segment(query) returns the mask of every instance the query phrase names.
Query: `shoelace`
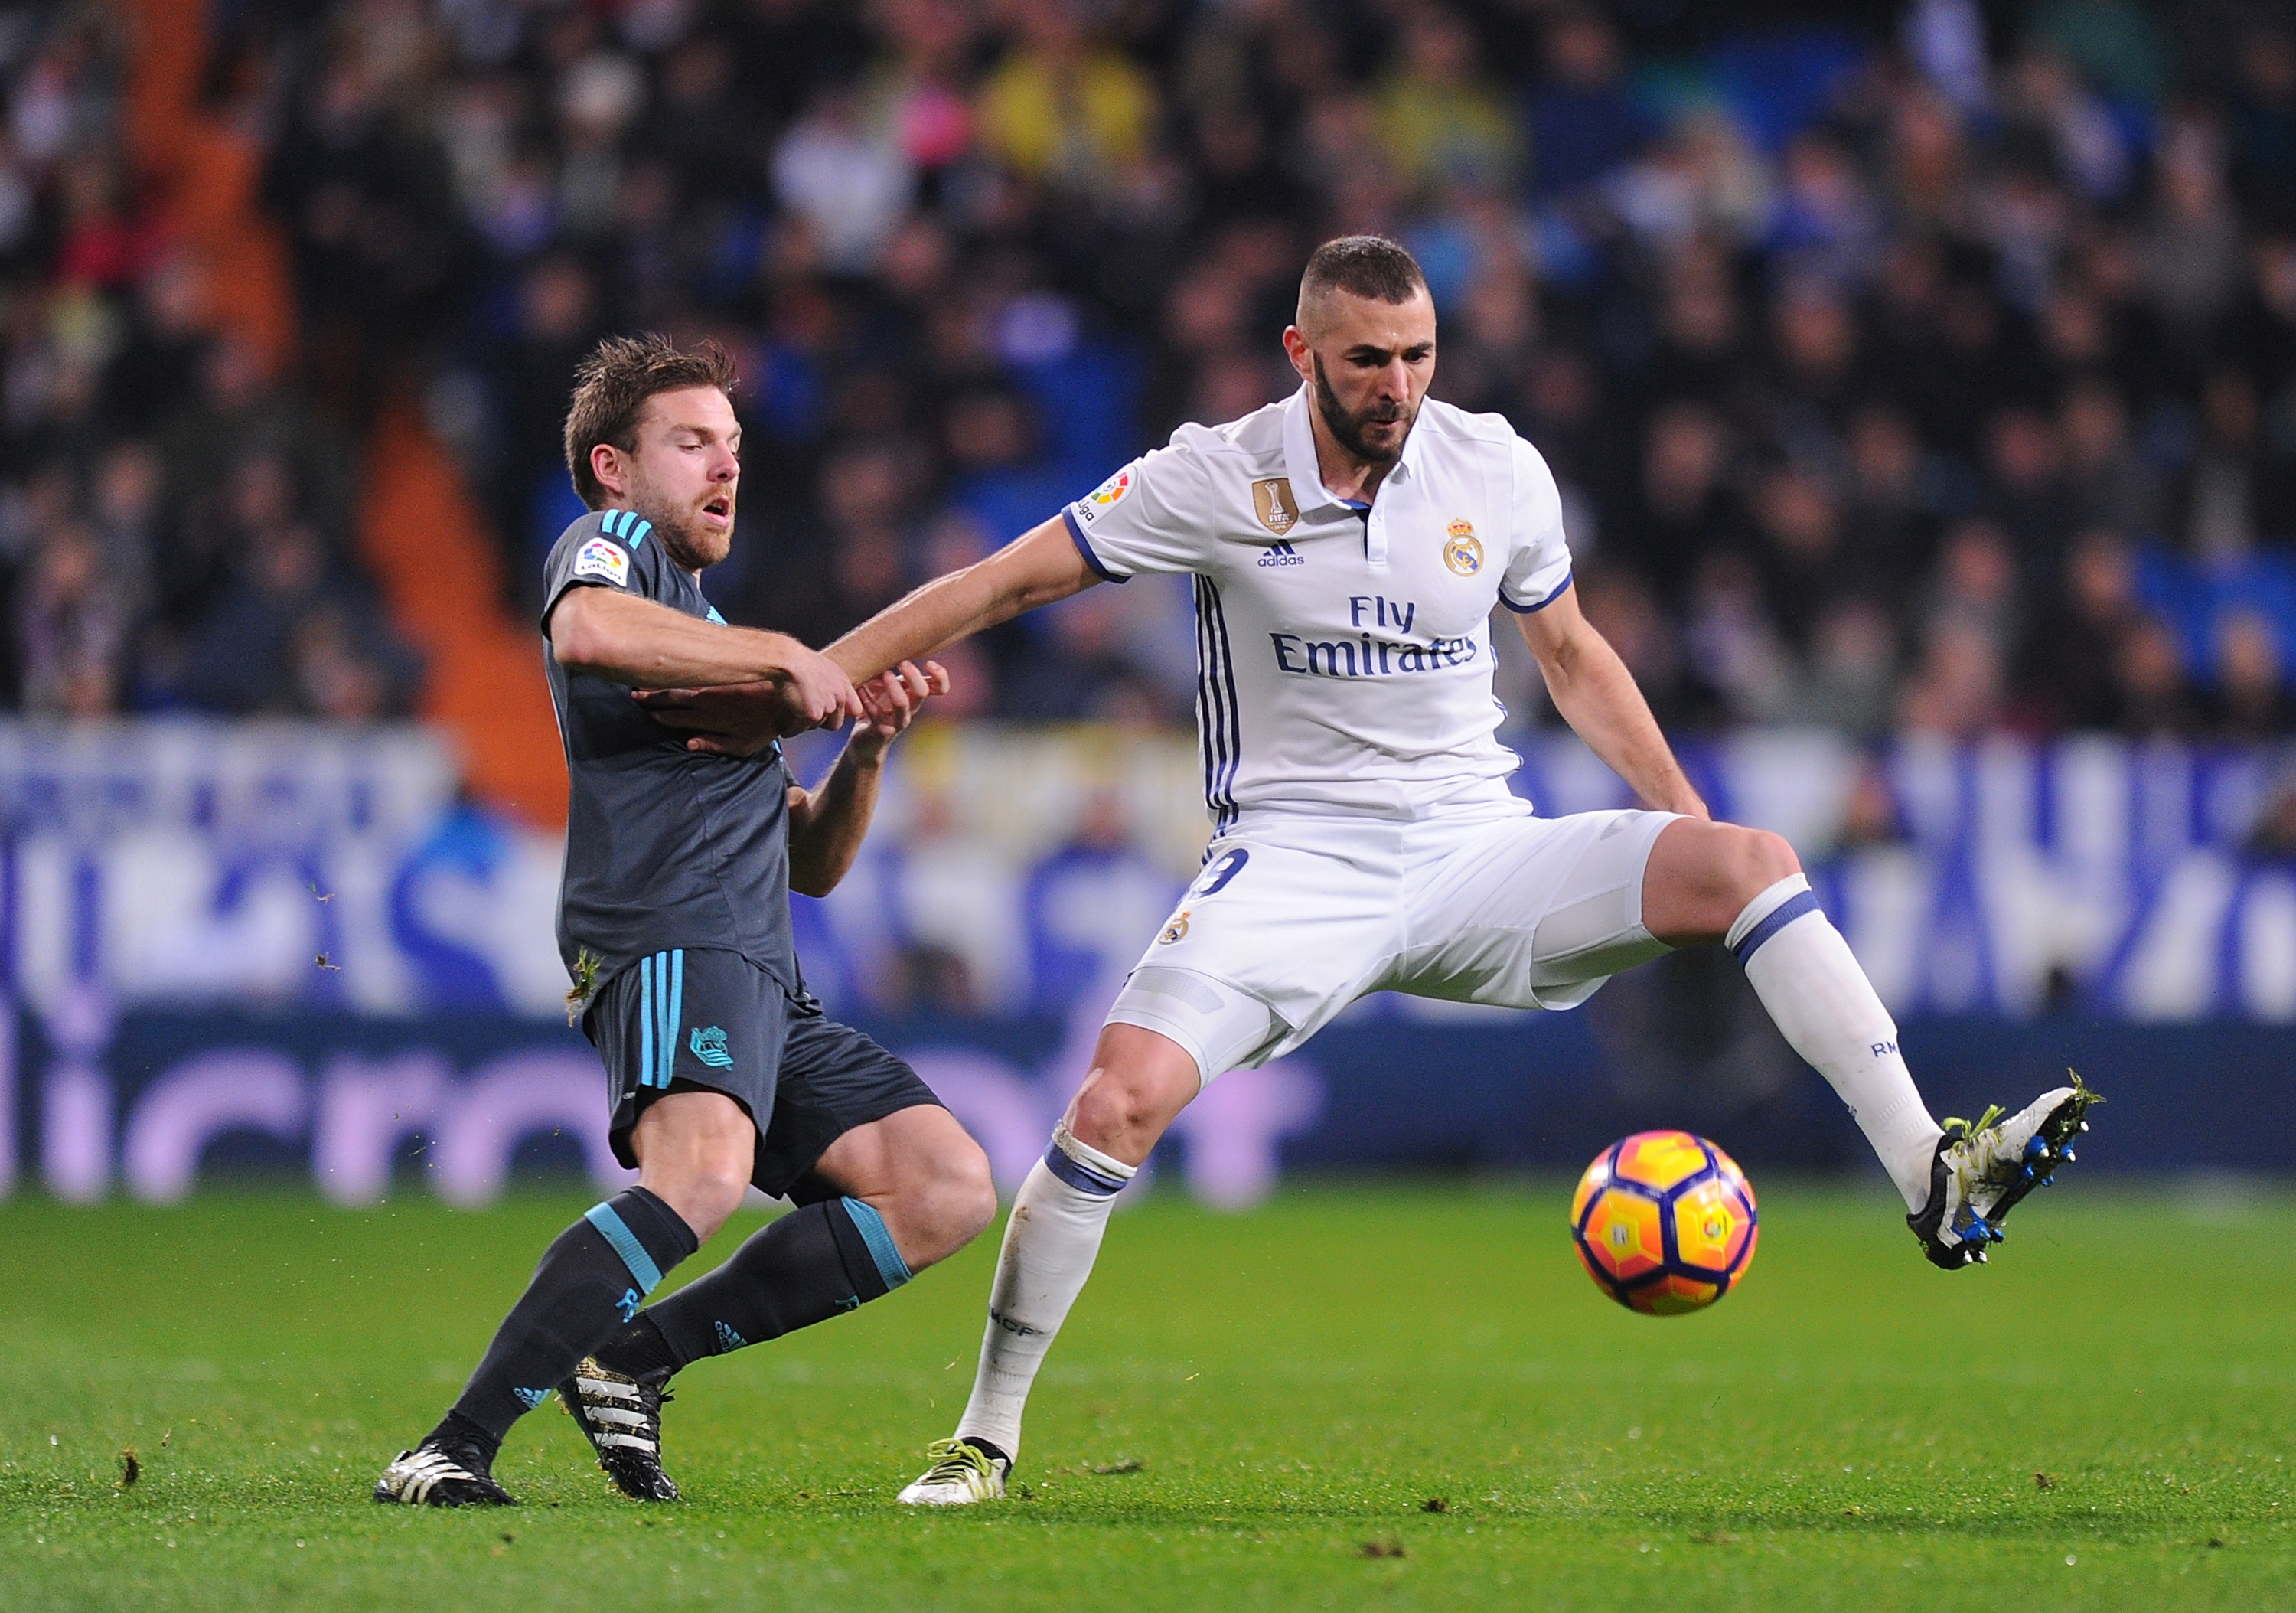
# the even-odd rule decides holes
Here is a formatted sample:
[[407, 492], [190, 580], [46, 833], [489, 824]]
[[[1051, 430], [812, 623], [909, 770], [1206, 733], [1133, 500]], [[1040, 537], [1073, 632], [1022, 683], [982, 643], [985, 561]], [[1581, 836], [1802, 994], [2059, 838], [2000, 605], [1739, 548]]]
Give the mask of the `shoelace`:
[[955, 1479], [971, 1474], [992, 1480], [995, 1476], [991, 1460], [976, 1447], [965, 1442], [952, 1438], [932, 1442], [926, 1453], [932, 1462], [922, 1481], [930, 1483]]

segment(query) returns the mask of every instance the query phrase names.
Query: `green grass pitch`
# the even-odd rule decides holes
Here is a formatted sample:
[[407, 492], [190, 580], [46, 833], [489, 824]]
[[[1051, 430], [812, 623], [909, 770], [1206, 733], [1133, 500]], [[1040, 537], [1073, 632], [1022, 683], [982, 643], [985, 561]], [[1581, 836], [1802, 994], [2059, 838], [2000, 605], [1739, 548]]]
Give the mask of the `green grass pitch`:
[[[1285, 1608], [1793, 1609], [2265, 1608], [2296, 1606], [2295, 1427], [2296, 1203], [2070, 1183], [2026, 1206], [1990, 1268], [1949, 1276], [1923, 1265], [1891, 1206], [1865, 1191], [1764, 1182], [1763, 1242], [1744, 1286], [1709, 1314], [1658, 1321], [1598, 1296], [1568, 1248], [1564, 1185], [1313, 1184], [1235, 1218], [1156, 1195], [1116, 1218], [1098, 1272], [1040, 1383], [1017, 1499], [969, 1513], [915, 1516], [890, 1502], [966, 1394], [996, 1235], [862, 1313], [687, 1373], [668, 1424], [671, 1464], [690, 1502], [647, 1510], [611, 1495], [554, 1402], [520, 1425], [498, 1471], [527, 1504], [512, 1511], [435, 1513], [379, 1509], [365, 1498], [378, 1468], [442, 1410], [544, 1244], [587, 1199], [537, 1192], [475, 1215], [414, 1198], [354, 1214], [289, 1195], [210, 1194], [176, 1210], [1, 1206], [0, 1608], [435, 1608], [445, 1609]], [[121, 1487], [122, 1447], [134, 1446], [142, 1477]]]

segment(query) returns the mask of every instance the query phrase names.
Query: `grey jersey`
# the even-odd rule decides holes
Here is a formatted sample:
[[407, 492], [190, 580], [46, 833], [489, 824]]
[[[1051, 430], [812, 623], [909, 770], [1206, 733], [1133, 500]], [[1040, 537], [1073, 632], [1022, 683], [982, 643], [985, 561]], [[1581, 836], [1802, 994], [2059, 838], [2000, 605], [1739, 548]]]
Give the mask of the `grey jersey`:
[[546, 560], [543, 615], [546, 670], [570, 777], [568, 834], [558, 919], [558, 941], [570, 974], [585, 949], [597, 959], [601, 981], [644, 956], [671, 949], [719, 949], [742, 953], [793, 995], [802, 997], [788, 904], [787, 773], [777, 745], [746, 760], [688, 752], [682, 735], [660, 726], [633, 701], [627, 686], [562, 666], [547, 647], [549, 614], [570, 588], [595, 586], [649, 599], [695, 617], [722, 621], [693, 577], [668, 556], [647, 522], [630, 511], [609, 510], [586, 514], [566, 529]]

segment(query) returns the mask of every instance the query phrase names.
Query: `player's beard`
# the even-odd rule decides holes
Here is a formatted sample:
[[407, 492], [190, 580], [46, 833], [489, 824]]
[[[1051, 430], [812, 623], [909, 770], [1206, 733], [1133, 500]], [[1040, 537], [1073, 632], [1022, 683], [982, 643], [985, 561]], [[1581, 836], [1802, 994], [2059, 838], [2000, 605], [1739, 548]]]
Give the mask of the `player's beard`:
[[[1311, 353], [1316, 398], [1319, 412], [1337, 444], [1360, 464], [1390, 465], [1398, 459], [1416, 415], [1400, 404], [1376, 404], [1360, 412], [1347, 411], [1328, 383], [1319, 354]], [[1363, 432], [1365, 424], [1398, 422], [1405, 427], [1396, 439], [1392, 449], [1376, 448], [1366, 440]]]
[[[698, 520], [699, 506], [672, 513], [666, 509], [652, 510], [641, 508], [640, 514], [651, 522], [672, 560], [685, 569], [699, 572], [722, 562], [731, 551], [732, 526], [721, 533], [702, 526]], [[729, 502], [728, 515], [734, 513]]]

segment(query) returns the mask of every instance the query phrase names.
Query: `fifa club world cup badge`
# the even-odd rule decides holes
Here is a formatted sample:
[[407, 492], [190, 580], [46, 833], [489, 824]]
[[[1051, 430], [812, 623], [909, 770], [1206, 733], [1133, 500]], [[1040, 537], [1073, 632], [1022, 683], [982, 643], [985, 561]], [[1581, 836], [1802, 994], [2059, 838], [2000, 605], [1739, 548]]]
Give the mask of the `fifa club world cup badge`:
[[1287, 477], [1255, 481], [1251, 485], [1255, 514], [1261, 525], [1281, 539], [1298, 522], [1298, 507]]
[[1454, 520], [1448, 523], [1443, 557], [1446, 566], [1460, 577], [1472, 577], [1479, 572], [1483, 563], [1483, 548], [1474, 534], [1471, 522], [1463, 518]]

